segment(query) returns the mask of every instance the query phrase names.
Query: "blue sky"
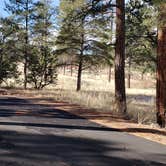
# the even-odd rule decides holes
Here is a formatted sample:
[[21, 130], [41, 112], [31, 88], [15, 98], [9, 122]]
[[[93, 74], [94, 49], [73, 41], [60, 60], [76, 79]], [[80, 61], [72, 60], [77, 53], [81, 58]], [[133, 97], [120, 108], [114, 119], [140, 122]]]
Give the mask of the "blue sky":
[[4, 16], [4, 10], [3, 12], [4, 5], [4, 1], [2, 0], [0, 0], [0, 16]]
[[[6, 16], [6, 12], [4, 11], [5, 3], [6, 2], [8, 2], [8, 0], [0, 0], [0, 16]], [[53, 0], [53, 1], [57, 7], [59, 4], [59, 0]]]

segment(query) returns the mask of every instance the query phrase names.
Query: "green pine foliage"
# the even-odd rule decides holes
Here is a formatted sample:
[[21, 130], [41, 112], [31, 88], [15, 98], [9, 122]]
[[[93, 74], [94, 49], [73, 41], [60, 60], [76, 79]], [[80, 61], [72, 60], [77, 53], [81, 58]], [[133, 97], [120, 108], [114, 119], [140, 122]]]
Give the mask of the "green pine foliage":
[[1, 53], [1, 67], [0, 65], [1, 73], [1, 82], [7, 79], [12, 77], [16, 77], [17, 73], [17, 66], [24, 66], [23, 70], [21, 71], [21, 75], [24, 75], [24, 88], [26, 88], [28, 82], [30, 87], [34, 86], [32, 87], [39, 89], [43, 88], [48, 85], [56, 82], [57, 72], [56, 74], [57, 62], [57, 58], [53, 51], [55, 48], [55, 36], [52, 34], [55, 33], [55, 28], [54, 26], [56, 23], [55, 19], [56, 9], [51, 6], [52, 5], [51, 1], [45, 0], [40, 1], [28, 0], [22, 0], [16, 1], [10, 0], [6, 5], [5, 9], [8, 13], [8, 15], [5, 19], [1, 18], [1, 25], [0, 29], [1, 35], [0, 47]]
[[56, 83], [57, 71], [56, 73], [57, 65], [57, 58], [55, 54], [53, 52], [54, 42], [54, 38], [52, 38], [52, 33], [54, 33], [54, 27], [53, 23], [55, 15], [55, 9], [52, 8], [48, 2], [49, 1], [40, 1], [42, 2], [37, 2], [34, 6], [34, 11], [33, 16], [34, 22], [33, 20], [32, 33], [33, 38], [32, 47], [31, 51], [32, 50], [30, 58], [29, 56], [29, 61], [28, 70], [29, 68], [28, 77], [28, 82], [33, 84], [34, 88], [39, 89], [41, 89], [50, 84]]
[[0, 43], [0, 84], [5, 83], [7, 84], [7, 79], [12, 78], [17, 78], [19, 72], [18, 72], [17, 68], [17, 64], [18, 56], [17, 57], [14, 53], [16, 50], [16, 44], [15, 40], [16, 40], [15, 32], [16, 32], [18, 28], [16, 24], [14, 23], [12, 19], [9, 19], [1, 18], [0, 23]]
[[[104, 61], [110, 62], [109, 55], [112, 59], [110, 52], [111, 49], [109, 39], [109, 36], [111, 40], [111, 35], [108, 35], [109, 30], [110, 16], [102, 14], [98, 14], [97, 16], [90, 14], [84, 13], [84, 8], [86, 5], [86, 1], [80, 1], [76, 0], [75, 2], [63, 0], [60, 6], [60, 24], [61, 24], [59, 33], [56, 42], [57, 46], [56, 55], [68, 56], [68, 59], [72, 59], [72, 64], [78, 67], [77, 90], [79, 90], [78, 85], [81, 86], [81, 74], [83, 70], [91, 68], [91, 69], [95, 68], [99, 65]], [[66, 2], [68, 5], [66, 6]]]
[[157, 20], [157, 14], [154, 7], [150, 6], [148, 3], [144, 2], [141, 0], [130, 0], [127, 5], [126, 10], [126, 59], [127, 64], [130, 60], [132, 66], [137, 68], [143, 72], [150, 72], [154, 73], [156, 68], [156, 64], [157, 34], [157, 23], [156, 18]]

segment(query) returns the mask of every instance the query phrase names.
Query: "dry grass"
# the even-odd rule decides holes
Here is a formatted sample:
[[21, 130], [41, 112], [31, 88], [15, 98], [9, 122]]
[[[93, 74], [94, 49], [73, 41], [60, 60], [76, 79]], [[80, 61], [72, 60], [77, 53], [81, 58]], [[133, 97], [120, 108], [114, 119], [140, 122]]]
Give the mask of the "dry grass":
[[[82, 87], [82, 91], [80, 92], [75, 92], [76, 78], [76, 77], [65, 76], [63, 75], [59, 75], [59, 79], [58, 83], [57, 88], [61, 89], [61, 94], [62, 99], [71, 103], [79, 104], [83, 106], [85, 106], [89, 108], [94, 108], [100, 110], [109, 111], [113, 113], [114, 99], [114, 82], [112, 79], [111, 83], [108, 82], [106, 77], [97, 75], [98, 76], [84, 74], [83, 76]], [[136, 122], [149, 124], [155, 123], [156, 114], [155, 111], [155, 88], [153, 88], [155, 84], [155, 81], [151, 78], [147, 79], [146, 77], [146, 80], [133, 80], [132, 79], [131, 84], [136, 88], [126, 89], [127, 92], [128, 116]], [[147, 88], [148, 85], [151, 88]]]

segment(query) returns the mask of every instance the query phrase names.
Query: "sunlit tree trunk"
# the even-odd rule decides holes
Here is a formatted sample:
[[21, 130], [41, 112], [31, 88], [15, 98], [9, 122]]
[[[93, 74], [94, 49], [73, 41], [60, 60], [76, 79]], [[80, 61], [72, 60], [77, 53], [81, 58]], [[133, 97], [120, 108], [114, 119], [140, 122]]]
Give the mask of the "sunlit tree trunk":
[[158, 124], [162, 127], [165, 127], [166, 121], [166, 27], [163, 27], [158, 30], [158, 49], [157, 66], [157, 120]]
[[158, 124], [162, 127], [165, 127], [166, 123], [166, 19], [165, 21], [166, 15], [166, 3], [164, 2], [158, 2], [159, 4], [158, 10], [159, 15], [158, 20], [158, 40], [157, 59], [157, 86], [156, 90], [157, 92], [156, 97], [157, 97], [156, 101], [157, 113], [157, 120]]
[[116, 0], [116, 6], [117, 4], [116, 13], [116, 39], [115, 58], [115, 107], [116, 111], [120, 112], [125, 113], [127, 108], [126, 105], [126, 101], [125, 82], [125, 74], [124, 70], [125, 66], [125, 1], [123, 0]]

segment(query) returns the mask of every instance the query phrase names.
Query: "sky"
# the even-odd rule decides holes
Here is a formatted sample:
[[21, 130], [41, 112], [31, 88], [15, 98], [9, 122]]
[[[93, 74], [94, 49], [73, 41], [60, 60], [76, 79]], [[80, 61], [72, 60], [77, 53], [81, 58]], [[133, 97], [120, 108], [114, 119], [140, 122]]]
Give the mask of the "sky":
[[[0, 0], [0, 16], [6, 16], [8, 14], [4, 11], [5, 3], [6, 2], [8, 2], [8, 0]], [[53, 0], [54, 3], [57, 7], [59, 4], [59, 0]]]

